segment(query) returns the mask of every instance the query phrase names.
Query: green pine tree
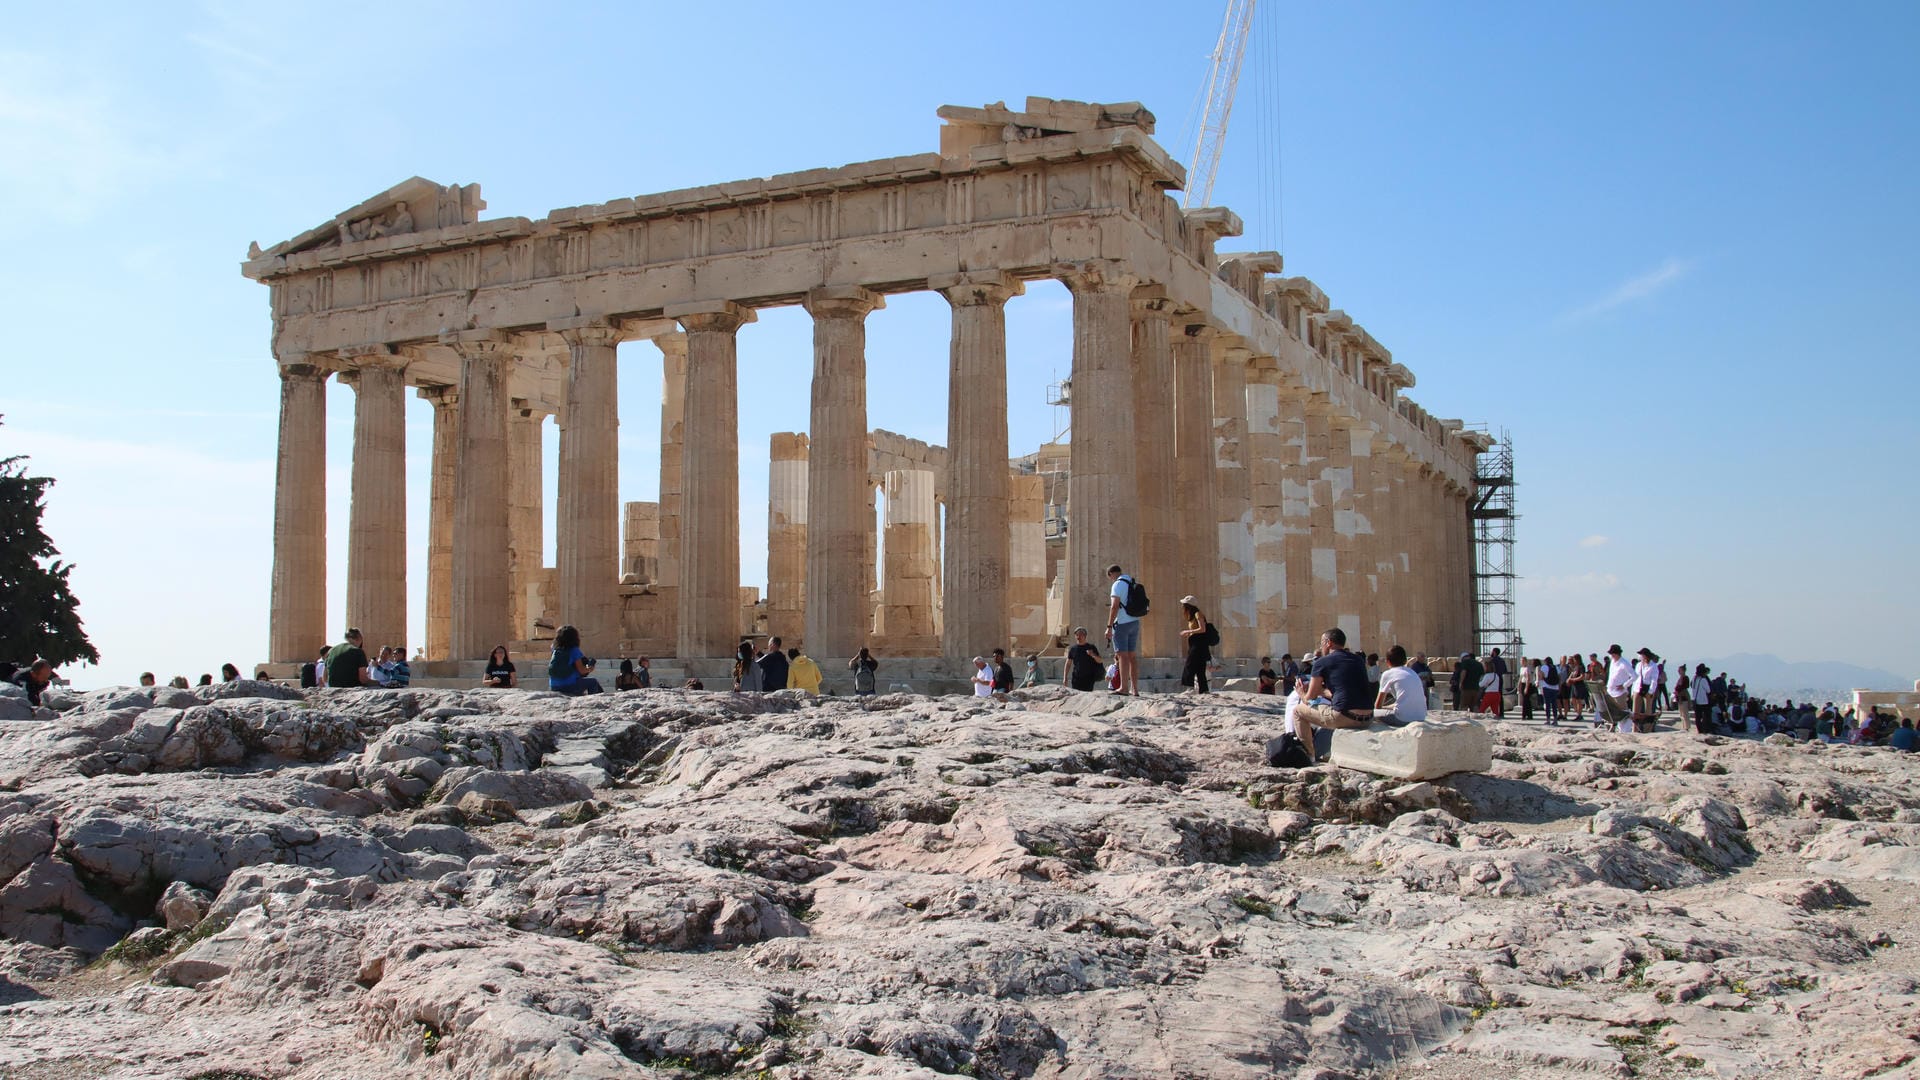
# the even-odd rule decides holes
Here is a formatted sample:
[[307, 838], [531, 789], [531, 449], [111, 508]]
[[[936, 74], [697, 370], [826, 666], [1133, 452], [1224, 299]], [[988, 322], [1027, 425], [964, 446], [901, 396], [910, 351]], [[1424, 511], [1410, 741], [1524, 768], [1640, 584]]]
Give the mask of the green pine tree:
[[69, 582], [72, 565], [57, 560], [58, 551], [41, 526], [45, 493], [53, 478], [28, 476], [24, 457], [0, 458], [0, 658], [24, 664], [42, 656], [57, 667], [77, 660], [98, 663], [98, 653], [85, 634]]

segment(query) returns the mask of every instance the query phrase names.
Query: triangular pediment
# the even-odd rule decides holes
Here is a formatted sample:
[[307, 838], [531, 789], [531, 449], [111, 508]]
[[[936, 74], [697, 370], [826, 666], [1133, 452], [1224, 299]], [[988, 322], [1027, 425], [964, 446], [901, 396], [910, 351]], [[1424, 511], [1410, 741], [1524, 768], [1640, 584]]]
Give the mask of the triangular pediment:
[[335, 215], [331, 220], [267, 249], [250, 252], [248, 257], [278, 256], [375, 240], [391, 236], [430, 231], [477, 222], [485, 204], [478, 184], [442, 185], [415, 175]]

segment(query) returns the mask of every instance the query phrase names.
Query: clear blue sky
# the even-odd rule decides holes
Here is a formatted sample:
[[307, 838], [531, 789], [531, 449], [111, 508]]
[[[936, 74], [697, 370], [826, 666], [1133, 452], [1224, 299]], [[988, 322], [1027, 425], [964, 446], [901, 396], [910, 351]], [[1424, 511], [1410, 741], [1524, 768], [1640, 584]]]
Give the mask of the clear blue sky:
[[[1265, 0], [1214, 197], [1249, 222], [1242, 248], [1277, 248], [1419, 376], [1413, 396], [1433, 412], [1510, 429], [1520, 458], [1520, 622], [1532, 648], [1560, 652], [1645, 643], [1677, 660], [1746, 650], [1863, 663], [1915, 677], [1915, 399], [1908, 382], [1920, 333], [1916, 164], [1920, 8], [1910, 4], [1294, 4]], [[1221, 4], [977, 4], [964, 8], [887, 4], [51, 5], [14, 9], [0, 54], [0, 369], [0, 454], [25, 453], [57, 481], [48, 515], [105, 662], [82, 683], [201, 672], [264, 659], [276, 397], [266, 290], [237, 273], [248, 243], [283, 240], [407, 176], [483, 184], [489, 216], [519, 215], [646, 192], [935, 149], [938, 105], [1049, 97], [1143, 101], [1159, 115], [1161, 141], [1183, 160]], [[805, 428], [808, 321], [798, 309], [767, 312], [741, 335], [744, 580], [763, 582], [767, 433]], [[870, 321], [871, 422], [933, 441], [944, 440], [946, 305], [922, 295], [897, 299]], [[1053, 432], [1043, 386], [1069, 366], [1068, 297], [1049, 284], [1009, 308], [1013, 446], [1027, 450]], [[622, 498], [657, 493], [658, 355], [642, 343], [622, 349]], [[330, 396], [331, 624], [341, 621], [352, 394]], [[423, 549], [429, 412], [410, 412], [412, 540]], [[424, 551], [414, 552], [411, 644], [420, 640]]]

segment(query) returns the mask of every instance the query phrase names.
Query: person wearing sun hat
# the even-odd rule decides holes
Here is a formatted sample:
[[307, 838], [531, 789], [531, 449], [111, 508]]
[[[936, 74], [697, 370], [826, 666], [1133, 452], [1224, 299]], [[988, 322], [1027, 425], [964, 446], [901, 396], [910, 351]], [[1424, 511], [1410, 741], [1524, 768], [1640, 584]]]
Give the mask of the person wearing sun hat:
[[1193, 595], [1186, 595], [1180, 601], [1184, 622], [1181, 634], [1187, 646], [1187, 654], [1181, 677], [1182, 689], [1190, 688], [1200, 695], [1208, 693], [1207, 669], [1211, 659], [1212, 636], [1209, 632], [1209, 626]]

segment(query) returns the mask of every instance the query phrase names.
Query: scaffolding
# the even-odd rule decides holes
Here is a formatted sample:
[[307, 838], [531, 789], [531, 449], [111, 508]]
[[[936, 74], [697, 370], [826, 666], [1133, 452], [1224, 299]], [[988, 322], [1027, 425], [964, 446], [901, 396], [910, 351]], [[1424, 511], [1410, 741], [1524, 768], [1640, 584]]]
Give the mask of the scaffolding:
[[1509, 432], [1501, 428], [1496, 439], [1489, 433], [1489, 447], [1476, 457], [1476, 489], [1471, 514], [1474, 537], [1474, 635], [1476, 652], [1482, 656], [1497, 647], [1507, 656], [1524, 656], [1524, 641], [1516, 622], [1514, 591], [1516, 580], [1514, 557], [1516, 515], [1513, 444]]

